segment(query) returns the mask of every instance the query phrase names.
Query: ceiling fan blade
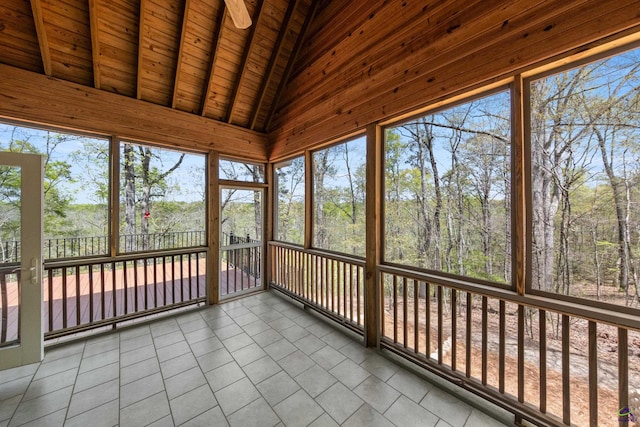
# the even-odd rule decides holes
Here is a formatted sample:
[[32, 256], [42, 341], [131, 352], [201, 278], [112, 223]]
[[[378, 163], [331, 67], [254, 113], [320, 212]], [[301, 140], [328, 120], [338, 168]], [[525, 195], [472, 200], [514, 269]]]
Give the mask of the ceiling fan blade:
[[224, 0], [230, 15], [235, 26], [240, 29], [245, 29], [251, 26], [252, 22], [246, 6], [243, 0]]

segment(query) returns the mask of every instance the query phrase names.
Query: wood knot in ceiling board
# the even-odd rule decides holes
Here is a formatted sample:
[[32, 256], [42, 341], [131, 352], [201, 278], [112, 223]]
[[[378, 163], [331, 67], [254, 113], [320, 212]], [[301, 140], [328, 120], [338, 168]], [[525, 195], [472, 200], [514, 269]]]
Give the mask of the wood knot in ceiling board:
[[548, 31], [549, 31], [555, 27], [555, 24], [551, 24], [547, 26], [546, 26], [543, 31], [547, 32]]
[[432, 83], [437, 79], [434, 77], [429, 77], [431, 78], [427, 79], [427, 83]]
[[1, 21], [0, 24], [0, 32], [4, 31], [6, 27]]
[[505, 20], [502, 25], [502, 28], [504, 28], [509, 24], [509, 20]]
[[455, 24], [447, 28], [446, 32], [449, 34], [450, 34], [459, 28], [460, 28], [460, 24]]

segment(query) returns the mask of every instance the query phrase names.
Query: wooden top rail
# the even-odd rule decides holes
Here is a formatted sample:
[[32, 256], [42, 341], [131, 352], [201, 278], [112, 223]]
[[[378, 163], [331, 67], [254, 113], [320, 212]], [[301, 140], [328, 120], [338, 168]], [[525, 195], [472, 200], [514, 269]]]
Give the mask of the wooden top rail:
[[347, 263], [362, 267], [364, 268], [365, 264], [365, 261], [363, 257], [345, 255], [323, 250], [315, 249], [305, 249], [298, 245], [281, 242], [273, 241], [269, 241], [268, 245], [276, 247], [281, 247], [298, 251], [306, 253], [313, 255], [321, 256], [325, 258], [333, 260]]
[[205, 252], [209, 251], [207, 247], [201, 246], [202, 247], [183, 248], [181, 249], [145, 252], [139, 252], [123, 255], [119, 255], [112, 257], [95, 257], [75, 258], [67, 260], [45, 262], [44, 264], [46, 269], [80, 266], [86, 266], [128, 261], [165, 257]]
[[465, 281], [461, 279], [443, 277], [387, 265], [382, 265], [377, 268], [378, 272], [392, 274], [432, 284], [440, 285], [475, 294], [494, 298], [538, 309], [542, 309], [597, 322], [609, 324], [616, 327], [622, 327], [640, 331], [640, 314], [636, 309], [636, 313], [632, 313], [628, 307], [618, 307], [606, 308], [590, 306], [583, 303], [559, 300], [549, 296], [526, 294], [521, 296], [514, 290], [498, 285], [492, 285]]

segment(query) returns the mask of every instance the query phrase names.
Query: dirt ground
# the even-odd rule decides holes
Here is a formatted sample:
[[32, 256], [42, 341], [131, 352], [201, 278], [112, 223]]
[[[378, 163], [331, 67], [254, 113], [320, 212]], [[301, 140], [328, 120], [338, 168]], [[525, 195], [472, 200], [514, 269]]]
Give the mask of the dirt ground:
[[[618, 413], [618, 367], [617, 327], [599, 324], [596, 331], [598, 367], [598, 426], [619, 426]], [[571, 425], [589, 425], [588, 321], [571, 318], [569, 324], [570, 373], [569, 380], [570, 410]], [[546, 313], [546, 389], [542, 391], [546, 397], [546, 413], [562, 419], [563, 408], [562, 355], [562, 320], [556, 314]], [[467, 325], [467, 303], [466, 294], [459, 294], [455, 310], [456, 340], [455, 361], [452, 360], [452, 310], [449, 296], [443, 299], [442, 309], [443, 363], [451, 368], [455, 362], [455, 370], [464, 375], [467, 369], [466, 329]], [[539, 314], [537, 310], [527, 310], [525, 314], [525, 346], [524, 394], [525, 402], [539, 411], [540, 405]], [[516, 304], [507, 304], [505, 306], [505, 342], [504, 391], [511, 399], [517, 400], [518, 373], [517, 366], [518, 309]], [[499, 385], [499, 330], [500, 308], [498, 300], [488, 299], [487, 304], [487, 364], [486, 384], [497, 390]], [[482, 332], [483, 312], [482, 299], [477, 297], [472, 299], [471, 322], [470, 377], [482, 381]], [[640, 416], [640, 332], [629, 331], [628, 344], [630, 408], [636, 416]], [[407, 300], [407, 334], [406, 341], [402, 327], [404, 312], [402, 294], [396, 299], [398, 324], [397, 342], [415, 350], [414, 325], [415, 320], [414, 299], [411, 294]], [[428, 353], [437, 361], [438, 337], [438, 312], [437, 299], [433, 296], [429, 300], [430, 323], [429, 346]], [[418, 302], [418, 352], [424, 355], [426, 351], [426, 302], [422, 297]], [[394, 340], [393, 325], [393, 302], [386, 297], [384, 326], [385, 336]]]

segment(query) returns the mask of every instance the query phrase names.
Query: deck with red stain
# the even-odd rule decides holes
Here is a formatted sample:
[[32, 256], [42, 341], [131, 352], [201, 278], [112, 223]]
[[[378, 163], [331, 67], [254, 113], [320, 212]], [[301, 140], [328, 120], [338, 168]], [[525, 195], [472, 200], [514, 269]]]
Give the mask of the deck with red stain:
[[[182, 262], [163, 264], [150, 263], [146, 265], [139, 263], [134, 268], [133, 263], [120, 264], [121, 268], [111, 269], [109, 264], [95, 266], [81, 270], [80, 274], [75, 274], [75, 269], [64, 269], [46, 270], [43, 282], [43, 326], [45, 333], [103, 321], [128, 315], [195, 301], [206, 296], [206, 259], [190, 259]], [[19, 291], [15, 273], [6, 276], [6, 300], [0, 301], [0, 343], [14, 341], [17, 337]], [[238, 268], [228, 267], [223, 261], [220, 276], [220, 295], [225, 296], [261, 286], [261, 279], [248, 274]]]

